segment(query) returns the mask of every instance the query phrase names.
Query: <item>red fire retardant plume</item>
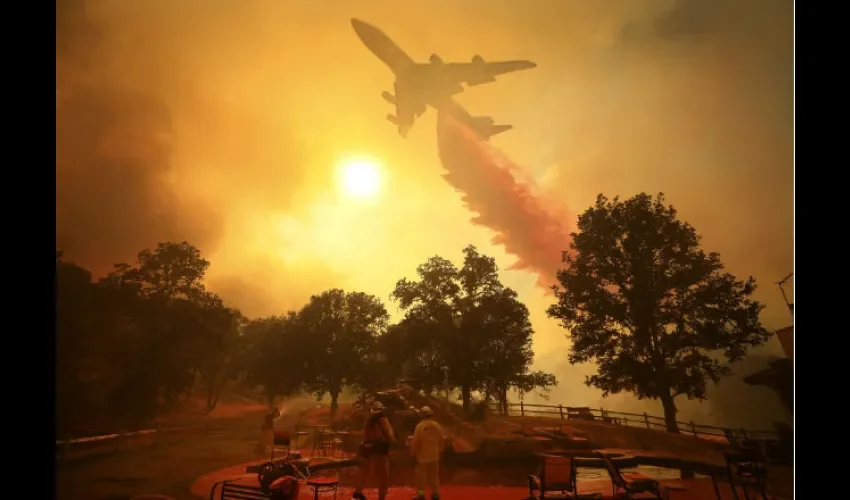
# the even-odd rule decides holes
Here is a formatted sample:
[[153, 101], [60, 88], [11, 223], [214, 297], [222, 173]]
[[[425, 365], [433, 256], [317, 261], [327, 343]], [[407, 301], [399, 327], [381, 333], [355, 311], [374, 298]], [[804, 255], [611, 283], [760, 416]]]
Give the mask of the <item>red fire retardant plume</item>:
[[561, 265], [562, 253], [569, 248], [569, 235], [574, 217], [545, 203], [534, 191], [534, 187], [530, 181], [519, 182], [516, 177], [522, 170], [483, 140], [472, 130], [443, 112], [438, 115], [437, 131], [439, 158], [446, 172], [442, 175], [446, 181], [462, 194], [462, 200], [470, 211], [477, 214], [471, 219], [473, 223], [487, 227], [497, 233], [492, 242], [504, 246], [505, 251], [518, 259], [509, 269], [526, 269], [538, 274], [538, 285], [547, 289], [557, 283], [556, 274]]

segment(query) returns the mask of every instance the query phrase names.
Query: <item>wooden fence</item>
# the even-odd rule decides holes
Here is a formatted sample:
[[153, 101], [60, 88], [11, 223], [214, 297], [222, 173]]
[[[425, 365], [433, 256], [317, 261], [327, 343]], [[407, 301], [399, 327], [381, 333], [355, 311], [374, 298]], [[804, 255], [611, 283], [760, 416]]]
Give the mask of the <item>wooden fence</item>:
[[76, 438], [68, 438], [56, 441], [56, 457], [67, 458], [98, 455], [112, 453], [122, 448], [131, 439], [151, 439], [151, 446], [164, 436], [172, 434], [198, 432], [206, 434], [207, 430], [206, 424], [175, 427], [168, 427], [131, 432]]
[[[508, 416], [536, 416], [554, 418], [565, 420], [595, 421], [632, 427], [644, 427], [649, 429], [666, 430], [666, 425], [664, 417], [650, 415], [646, 413], [640, 414], [582, 407], [570, 407], [562, 405], [547, 405], [521, 403], [508, 403]], [[741, 428], [737, 429], [677, 421], [680, 432], [691, 434], [695, 437], [718, 438], [724, 438], [730, 441], [737, 440], [774, 440], [778, 439], [776, 431], [752, 431]], [[505, 415], [498, 403], [494, 403], [489, 406], [497, 414]]]

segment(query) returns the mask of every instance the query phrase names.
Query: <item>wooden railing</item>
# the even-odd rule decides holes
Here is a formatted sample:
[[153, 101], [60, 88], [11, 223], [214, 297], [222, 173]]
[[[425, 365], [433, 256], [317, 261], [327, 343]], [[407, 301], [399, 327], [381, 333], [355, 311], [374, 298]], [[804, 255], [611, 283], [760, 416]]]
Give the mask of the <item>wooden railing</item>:
[[[570, 420], [594, 421], [632, 427], [643, 427], [650, 429], [665, 430], [667, 426], [664, 417], [650, 415], [646, 413], [640, 414], [582, 407], [570, 407], [562, 405], [551, 405], [531, 404], [520, 402], [508, 404], [508, 416], [538, 416]], [[688, 433], [698, 438], [714, 436], [726, 439], [730, 441], [741, 440], [777, 440], [777, 433], [773, 431], [752, 431], [741, 428], [737, 429], [677, 421], [680, 432]], [[490, 405], [492, 411], [504, 415], [502, 409], [498, 403], [494, 403]]]
[[98, 455], [105, 453], [111, 453], [121, 448], [128, 439], [139, 438], [152, 438], [152, 444], [164, 435], [179, 433], [198, 432], [206, 434], [207, 430], [206, 424], [175, 427], [168, 427], [142, 430], [138, 431], [77, 438], [69, 438], [55, 441], [57, 457], [63, 457]]

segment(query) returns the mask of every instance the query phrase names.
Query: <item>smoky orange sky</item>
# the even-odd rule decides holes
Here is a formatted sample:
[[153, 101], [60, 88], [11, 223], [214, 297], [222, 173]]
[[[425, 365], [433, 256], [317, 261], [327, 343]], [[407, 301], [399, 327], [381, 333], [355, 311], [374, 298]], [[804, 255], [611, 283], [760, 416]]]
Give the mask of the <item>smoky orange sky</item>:
[[[281, 313], [304, 303], [310, 295], [332, 286], [375, 293], [398, 315], [388, 296], [398, 278], [412, 275], [419, 263], [436, 254], [459, 261], [462, 247], [472, 242], [507, 269], [516, 259], [493, 241], [493, 230], [474, 224], [458, 193], [441, 176], [433, 109], [420, 118], [405, 141], [383, 117], [391, 110], [379, 94], [392, 88], [393, 74], [361, 44], [348, 22], [354, 16], [376, 25], [418, 61], [436, 52], [446, 61], [467, 61], [476, 53], [489, 60], [530, 58], [539, 68], [502, 76], [498, 82], [468, 89], [456, 98], [475, 115], [489, 115], [516, 128], [492, 139], [492, 144], [515, 162], [550, 204], [574, 215], [590, 207], [598, 193], [628, 197], [642, 191], [661, 192], [702, 235], [705, 249], [719, 252], [731, 273], [758, 278], [766, 326], [774, 330], [792, 321], [775, 282], [793, 270], [793, 3], [770, 0], [612, 0], [608, 1], [410, 0], [404, 4], [373, 0], [256, 0], [249, 2], [201, 0], [127, 2], [63, 0], [57, 3], [57, 244], [74, 260], [100, 273], [165, 239], [191, 241], [212, 261], [207, 285], [249, 316]], [[564, 368], [565, 332], [544, 316], [551, 299], [536, 285], [537, 275], [527, 270], [505, 270], [502, 277], [531, 308], [539, 367], [558, 371], [562, 391], [581, 391], [582, 367]], [[384, 166], [383, 194], [368, 204], [345, 198], [336, 190], [335, 169], [341, 158], [362, 155], [377, 158]]]

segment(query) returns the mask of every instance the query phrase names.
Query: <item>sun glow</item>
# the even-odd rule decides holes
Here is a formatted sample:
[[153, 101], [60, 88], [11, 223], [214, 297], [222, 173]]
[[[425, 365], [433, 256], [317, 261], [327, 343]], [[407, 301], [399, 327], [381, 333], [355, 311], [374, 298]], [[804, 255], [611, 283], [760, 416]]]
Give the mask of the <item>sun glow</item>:
[[380, 191], [381, 187], [381, 172], [382, 168], [379, 162], [375, 159], [363, 157], [358, 157], [354, 158], [345, 158], [339, 162], [337, 170], [339, 188], [343, 194], [349, 197], [366, 200], [376, 198]]

